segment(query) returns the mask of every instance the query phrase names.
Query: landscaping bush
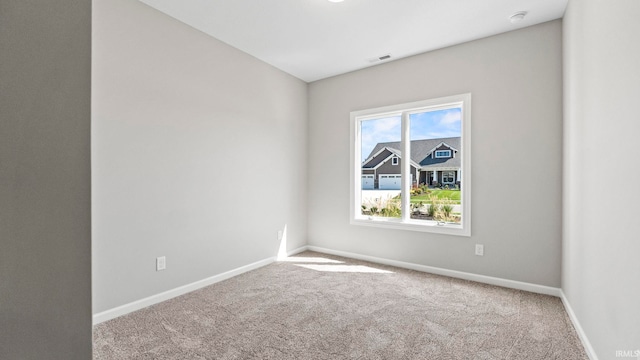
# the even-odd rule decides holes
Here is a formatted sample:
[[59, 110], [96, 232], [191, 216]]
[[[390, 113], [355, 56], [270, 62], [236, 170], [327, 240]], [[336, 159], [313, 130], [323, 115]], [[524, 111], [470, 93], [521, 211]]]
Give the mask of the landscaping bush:
[[385, 199], [379, 198], [374, 199], [368, 201], [368, 203], [361, 205], [364, 207], [369, 206], [371, 216], [394, 217], [401, 217], [401, 209], [399, 196], [391, 199], [391, 197]]
[[[411, 217], [415, 219], [424, 219], [428, 220], [432, 219], [436, 221], [447, 222], [460, 223], [462, 214], [453, 212], [455, 205], [460, 203], [447, 197], [441, 197], [442, 194], [435, 193], [426, 195], [424, 202], [411, 203], [409, 209]], [[369, 200], [361, 205], [364, 215], [399, 218], [401, 217], [401, 201], [399, 196], [395, 197], [379, 198]]]
[[451, 213], [454, 207], [448, 204], [444, 204], [446, 205], [442, 205], [441, 209], [444, 215], [445, 219], [449, 219], [451, 217]]
[[438, 206], [435, 202], [435, 200], [432, 200], [428, 207], [427, 212], [427, 216], [434, 218], [435, 216], [438, 211]]

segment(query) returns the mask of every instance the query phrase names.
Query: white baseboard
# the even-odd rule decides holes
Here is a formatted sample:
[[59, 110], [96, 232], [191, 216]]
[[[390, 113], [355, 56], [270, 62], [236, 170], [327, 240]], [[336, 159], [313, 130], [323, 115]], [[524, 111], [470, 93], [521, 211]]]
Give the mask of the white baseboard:
[[287, 256], [291, 256], [308, 250], [308, 246], [305, 245], [305, 246], [300, 247], [293, 250], [287, 252]]
[[375, 257], [353, 253], [335, 250], [310, 245], [299, 248], [288, 254], [291, 255], [308, 250], [328, 254], [367, 261], [419, 271], [458, 278], [510, 288], [559, 297], [561, 300], [590, 360], [598, 360], [597, 356], [562, 289], [534, 284], [487, 276], [422, 265], [393, 260]]
[[[288, 257], [308, 250], [328, 254], [367, 261], [429, 273], [457, 278], [526, 291], [560, 297], [590, 360], [599, 360], [567, 299], [562, 289], [540, 285], [464, 272], [423, 265], [335, 250], [314, 246], [304, 246], [287, 252]], [[108, 310], [93, 315], [93, 324], [95, 325], [135, 311], [216, 283], [255, 269], [268, 265], [276, 261], [276, 257], [274, 256], [198, 281]]]
[[[289, 256], [308, 250], [350, 258], [388, 265], [467, 280], [537, 293], [561, 297], [561, 290], [557, 288], [505, 279], [458, 271], [423, 265], [375, 257], [314, 246], [304, 246], [287, 252]], [[276, 257], [274, 256], [198, 281], [117, 307], [93, 315], [93, 321], [94, 325], [167, 300], [230, 278], [267, 265], [276, 261]]]
[[[270, 264], [276, 261], [276, 257], [274, 256], [220, 274], [182, 286], [154, 295], [120, 306], [93, 315], [93, 324], [95, 325], [118, 317], [173, 298], [213, 284], [233, 277], [241, 274]], [[305, 246], [286, 252], [290, 256], [307, 250], [307, 246]]]
[[560, 297], [570, 319], [573, 324], [576, 331], [590, 360], [599, 360], [592, 346], [578, 320], [567, 298], [562, 290], [560, 290]]
[[578, 320], [564, 293], [561, 288], [557, 288], [534, 284], [499, 278], [452, 270], [398, 261], [353, 253], [329, 249], [315, 246], [307, 246], [302, 251], [307, 250], [361, 260], [424, 272], [457, 278], [510, 288], [559, 297], [561, 300], [590, 360], [599, 360]]
[[559, 297], [562, 291], [558, 288], [552, 287], [499, 278], [458, 271], [435, 267], [393, 260], [375, 257], [353, 253], [328, 249], [315, 246], [307, 246], [308, 251], [309, 250], [339, 256], [367, 261], [409, 269], [424, 272], [467, 280], [526, 291]]

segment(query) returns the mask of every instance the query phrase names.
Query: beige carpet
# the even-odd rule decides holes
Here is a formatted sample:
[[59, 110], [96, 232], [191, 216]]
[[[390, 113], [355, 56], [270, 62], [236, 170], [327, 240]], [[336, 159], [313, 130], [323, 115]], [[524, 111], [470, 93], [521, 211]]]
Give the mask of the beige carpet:
[[588, 359], [558, 298], [310, 252], [304, 252], [284, 262], [279, 262], [119, 318], [97, 325], [94, 330], [94, 359], [435, 359]]

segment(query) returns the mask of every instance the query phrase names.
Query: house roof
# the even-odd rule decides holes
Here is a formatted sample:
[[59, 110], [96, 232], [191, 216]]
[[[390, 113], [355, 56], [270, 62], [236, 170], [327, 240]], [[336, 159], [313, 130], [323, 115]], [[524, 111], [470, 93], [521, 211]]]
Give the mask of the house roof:
[[[444, 138], [420, 140], [415, 140], [411, 141], [411, 160], [419, 165], [423, 168], [436, 167], [461, 167], [461, 158], [460, 154], [452, 158], [427, 158], [439, 145], [443, 144], [456, 150], [461, 148], [461, 137], [451, 137], [449, 138]], [[385, 148], [386, 148], [398, 155], [400, 154], [401, 143], [399, 142], [392, 142], [378, 143], [371, 152], [367, 159], [371, 160], [371, 158]]]
[[[363, 168], [374, 169], [378, 167], [388, 159], [392, 156], [396, 156], [401, 159], [401, 151], [397, 149], [389, 147], [382, 147], [375, 153], [372, 152], [368, 159], [363, 162]], [[416, 168], [420, 168], [422, 166], [411, 159], [411, 165]], [[382, 154], [384, 156], [378, 156]]]

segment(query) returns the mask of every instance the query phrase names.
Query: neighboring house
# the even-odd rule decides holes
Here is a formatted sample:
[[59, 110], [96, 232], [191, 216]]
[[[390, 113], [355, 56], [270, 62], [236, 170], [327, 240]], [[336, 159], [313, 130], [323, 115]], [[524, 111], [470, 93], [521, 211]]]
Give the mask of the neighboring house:
[[[413, 185], [423, 184], [430, 185], [455, 185], [461, 180], [461, 159], [460, 152], [461, 137], [456, 137], [448, 138], [417, 140], [411, 141], [410, 171]], [[362, 189], [370, 189], [391, 190], [400, 189], [401, 179], [401, 168], [402, 158], [400, 148], [401, 142], [389, 142], [385, 143], [378, 143], [371, 152], [369, 156], [362, 164]]]

